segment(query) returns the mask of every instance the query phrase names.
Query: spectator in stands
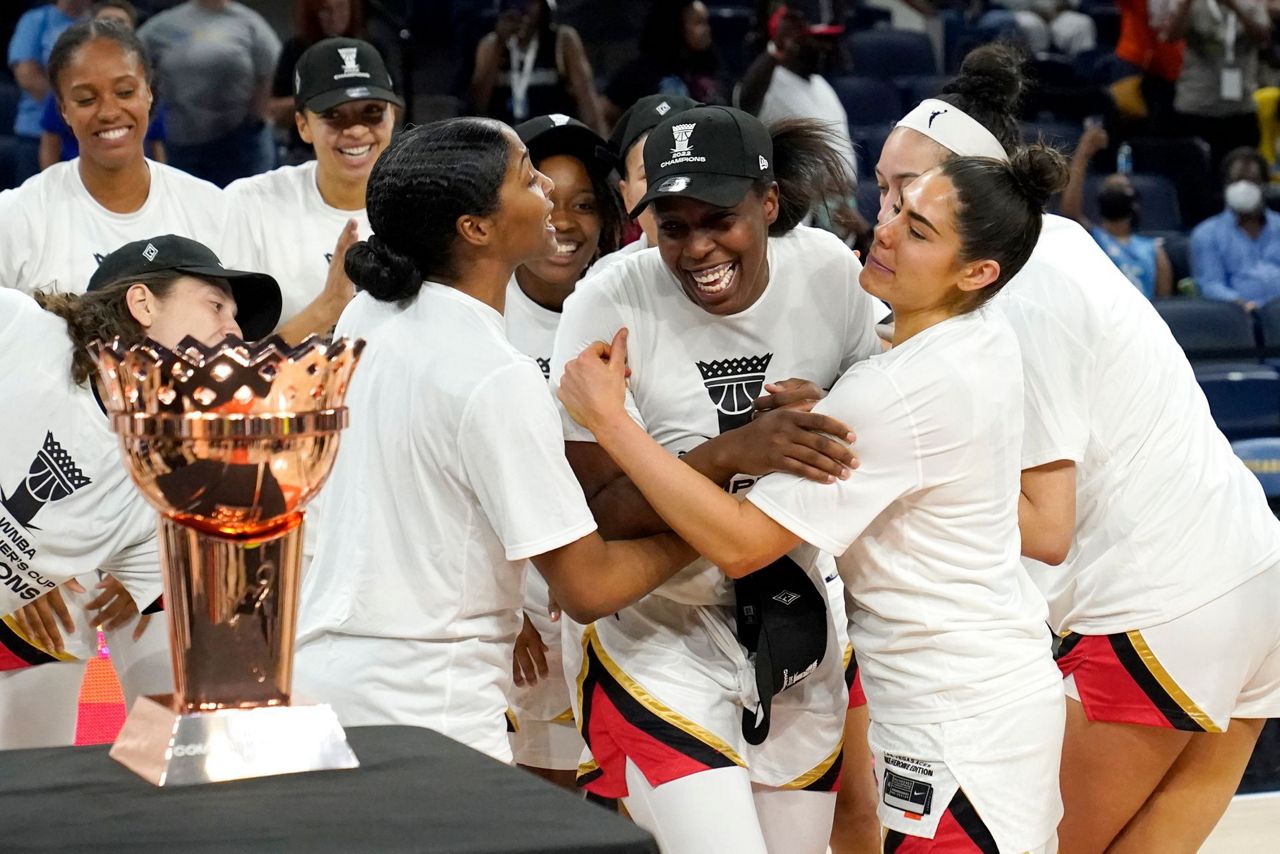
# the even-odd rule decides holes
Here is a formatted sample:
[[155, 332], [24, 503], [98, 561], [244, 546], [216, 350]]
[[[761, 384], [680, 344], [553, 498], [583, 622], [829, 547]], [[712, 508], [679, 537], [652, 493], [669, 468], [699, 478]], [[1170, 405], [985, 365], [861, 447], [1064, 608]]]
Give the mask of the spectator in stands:
[[1186, 38], [1186, 47], [1181, 75], [1177, 83], [1174, 106], [1179, 114], [1179, 125], [1191, 128], [1211, 145], [1213, 168], [1218, 168], [1227, 152], [1239, 146], [1256, 146], [1259, 140], [1259, 128], [1252, 96], [1258, 85], [1258, 68], [1261, 49], [1269, 44], [1271, 28], [1264, 0], [1175, 0], [1166, 35], [1172, 39]]
[[307, 48], [324, 39], [337, 37], [359, 39], [371, 43], [384, 58], [386, 53], [376, 39], [370, 37], [365, 28], [363, 4], [360, 0], [297, 0], [295, 7], [295, 35], [285, 41], [277, 65], [273, 81], [269, 108], [272, 121], [288, 135], [288, 162], [295, 163], [311, 158], [312, 149], [299, 137], [295, 124], [295, 67], [299, 58]]
[[622, 113], [643, 96], [657, 93], [681, 95], [711, 105], [729, 104], [729, 89], [719, 77], [719, 62], [713, 46], [708, 9], [700, 0], [656, 0], [646, 22], [640, 43], [640, 56], [617, 71], [605, 89], [603, 111], [607, 123], [613, 125]]
[[[41, 171], [60, 161], [73, 159], [78, 156], [79, 148], [73, 133], [62, 116], [56, 95], [51, 91], [45, 98], [41, 120], [41, 130], [39, 154], [39, 167]], [[95, 20], [114, 22], [129, 30], [135, 29], [137, 24], [137, 10], [129, 0], [103, 0], [93, 6], [89, 16]], [[165, 163], [163, 107], [158, 105], [153, 109], [146, 136], [146, 150], [150, 160]]]
[[58, 36], [85, 14], [91, 0], [57, 0], [28, 11], [20, 18], [9, 44], [8, 64], [21, 91], [13, 131], [19, 142], [15, 155], [14, 174], [15, 183], [20, 183], [39, 171], [39, 153], [42, 105], [50, 90], [46, 69], [49, 56]]
[[474, 70], [470, 86], [471, 106], [477, 112], [515, 125], [535, 116], [560, 113], [572, 116], [601, 133], [605, 130], [600, 118], [593, 73], [580, 37], [573, 27], [555, 24], [551, 4], [546, 0], [503, 0], [495, 29], [477, 44]]
[[1121, 112], [1130, 118], [1148, 121], [1152, 130], [1158, 131], [1166, 126], [1172, 116], [1176, 84], [1181, 72], [1185, 43], [1181, 38], [1173, 39], [1168, 38], [1168, 27], [1172, 5], [1171, 0], [1118, 0], [1117, 5], [1120, 11], [1120, 34], [1114, 53], [1120, 64], [1120, 78], [1111, 84], [1111, 92]]
[[1079, 0], [1001, 0], [1001, 4], [1008, 12], [993, 10], [983, 17], [983, 23], [999, 23], [1001, 17], [1011, 14], [1033, 53], [1054, 51], [1072, 56], [1094, 48], [1096, 44], [1096, 27], [1091, 17], [1078, 11]]
[[820, 73], [824, 58], [833, 48], [835, 39], [845, 31], [841, 25], [811, 25], [801, 10], [783, 6], [774, 11], [769, 24], [770, 46], [749, 67], [736, 93], [739, 108], [758, 116], [765, 123], [787, 118], [810, 118], [824, 123], [840, 138], [842, 152], [849, 166], [851, 176], [856, 175], [855, 155], [848, 131], [849, 118], [835, 91]]
[[1172, 264], [1159, 240], [1137, 234], [1140, 215], [1137, 193], [1127, 175], [1117, 173], [1107, 177], [1100, 187], [1097, 200], [1101, 223], [1093, 223], [1084, 214], [1084, 187], [1091, 157], [1108, 146], [1108, 134], [1100, 125], [1089, 125], [1081, 135], [1071, 161], [1069, 181], [1061, 196], [1061, 213], [1079, 222], [1091, 235], [1128, 279], [1148, 298], [1172, 296], [1173, 290]]
[[281, 49], [279, 38], [260, 14], [234, 0], [188, 0], [151, 18], [138, 32], [154, 63], [157, 83], [166, 96], [169, 163], [193, 175], [223, 186], [238, 178], [267, 171], [275, 165], [274, 139], [266, 122], [271, 81]]
[[1242, 147], [1229, 152], [1222, 163], [1226, 209], [1195, 227], [1191, 237], [1191, 256], [1192, 274], [1202, 295], [1210, 299], [1235, 302], [1250, 311], [1280, 296], [1280, 215], [1268, 209], [1265, 203], [1266, 162], [1254, 148]]

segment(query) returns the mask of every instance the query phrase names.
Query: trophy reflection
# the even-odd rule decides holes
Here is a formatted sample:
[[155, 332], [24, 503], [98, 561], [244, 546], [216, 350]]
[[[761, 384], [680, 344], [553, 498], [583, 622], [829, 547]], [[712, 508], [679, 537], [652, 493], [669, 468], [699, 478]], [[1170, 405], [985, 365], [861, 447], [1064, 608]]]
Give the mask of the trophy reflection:
[[93, 353], [125, 464], [145, 497], [159, 512], [159, 543], [175, 682], [175, 694], [137, 699], [110, 755], [156, 785], [181, 785], [313, 770], [357, 767], [335, 713], [326, 705], [291, 705], [292, 666], [300, 576], [304, 506], [318, 491], [332, 467], [347, 413], [342, 403], [364, 341], [310, 339], [291, 350], [276, 337], [252, 346], [230, 336], [212, 348], [187, 338], [174, 351], [149, 342], [125, 349], [116, 341], [95, 345]]

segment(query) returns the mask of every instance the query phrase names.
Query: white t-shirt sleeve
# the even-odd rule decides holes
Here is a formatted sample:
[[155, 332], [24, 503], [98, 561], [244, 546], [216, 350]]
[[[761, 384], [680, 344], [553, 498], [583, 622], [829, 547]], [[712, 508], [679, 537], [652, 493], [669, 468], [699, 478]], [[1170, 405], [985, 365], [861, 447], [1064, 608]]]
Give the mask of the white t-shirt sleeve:
[[[458, 440], [463, 470], [510, 561], [524, 560], [571, 543], [596, 529], [596, 524], [566, 458], [555, 408], [547, 394], [546, 384], [537, 365], [531, 360], [503, 367], [486, 378], [471, 396], [460, 422]], [[512, 418], [518, 417], [521, 429], [511, 430]]]
[[[609, 295], [603, 284], [616, 274], [617, 270], [602, 272], [602, 278], [592, 283], [591, 287], [580, 287], [565, 303], [555, 339], [549, 374], [550, 387], [554, 398], [566, 363], [579, 355], [584, 348], [597, 341], [608, 343], [622, 326], [628, 326], [634, 340], [635, 329], [631, 327], [619, 306]], [[590, 431], [576, 423], [559, 402], [557, 397], [555, 405], [560, 415], [564, 440], [595, 443], [595, 438]], [[645, 426], [629, 386], [624, 400], [627, 412], [638, 425]]]
[[1017, 335], [1022, 354], [1025, 404], [1024, 410], [1025, 428], [1020, 468], [1026, 469], [1061, 460], [1082, 463], [1090, 435], [1090, 390], [1095, 358], [1091, 348], [1083, 341], [1048, 308], [1023, 299], [1011, 298], [1004, 303], [1004, 311]]
[[120, 581], [132, 598], [140, 611], [152, 605], [163, 592], [163, 584], [159, 561], [157, 539], [153, 537], [143, 542], [125, 549], [113, 556], [111, 560], [102, 566], [102, 570]]
[[223, 192], [225, 204], [221, 205], [219, 213], [224, 222], [223, 234], [219, 248], [219, 255], [224, 265], [236, 269], [258, 272], [268, 270], [265, 248], [262, 243], [266, 231], [260, 195], [250, 179], [241, 179], [230, 184]]
[[39, 255], [39, 246], [33, 245], [28, 206], [36, 200], [32, 187], [25, 191], [10, 191], [0, 194], [0, 287], [17, 289], [27, 293], [32, 292], [36, 285], [28, 281], [27, 267], [29, 260]]
[[746, 499], [784, 527], [807, 542], [833, 555], [842, 555], [885, 508], [920, 485], [922, 464], [918, 445], [917, 426], [910, 407], [893, 380], [881, 369], [866, 364], [852, 369], [814, 409], [853, 426], [858, 438], [855, 445], [860, 465], [847, 480], [825, 485], [788, 474], [773, 474], [759, 480]]

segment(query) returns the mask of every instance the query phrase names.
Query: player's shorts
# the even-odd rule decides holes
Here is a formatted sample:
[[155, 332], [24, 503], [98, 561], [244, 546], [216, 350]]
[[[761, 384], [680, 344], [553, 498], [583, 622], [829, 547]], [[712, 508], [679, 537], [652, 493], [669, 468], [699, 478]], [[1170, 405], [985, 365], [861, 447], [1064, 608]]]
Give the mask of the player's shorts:
[[1089, 720], [1132, 724], [1194, 732], [1223, 732], [1232, 718], [1280, 718], [1280, 625], [1275, 606], [1280, 600], [1280, 568], [1278, 564], [1199, 608], [1168, 622], [1147, 628], [1108, 635], [1065, 634], [1056, 656], [1068, 696], [1080, 702]]
[[770, 734], [761, 745], [748, 745], [741, 733], [744, 698], [754, 697], [754, 673], [731, 629], [731, 609], [686, 605], [652, 596], [640, 603], [580, 631], [575, 644], [565, 641], [566, 668], [576, 669], [575, 714], [591, 757], [579, 770], [579, 784], [601, 797], [626, 797], [625, 769], [628, 758], [654, 787], [701, 771], [737, 765], [748, 769], [753, 783], [776, 788], [834, 791], [839, 785], [846, 700], [843, 676], [844, 618], [828, 632], [828, 650], [819, 668], [810, 677], [772, 698]]
[[1063, 813], [1057, 781], [1066, 716], [1062, 690], [1054, 685], [996, 709], [967, 718], [933, 724], [913, 725], [871, 723], [868, 738], [875, 761], [879, 817], [886, 830], [885, 852], [913, 852], [1053, 852], [1056, 847], [1056, 829]]

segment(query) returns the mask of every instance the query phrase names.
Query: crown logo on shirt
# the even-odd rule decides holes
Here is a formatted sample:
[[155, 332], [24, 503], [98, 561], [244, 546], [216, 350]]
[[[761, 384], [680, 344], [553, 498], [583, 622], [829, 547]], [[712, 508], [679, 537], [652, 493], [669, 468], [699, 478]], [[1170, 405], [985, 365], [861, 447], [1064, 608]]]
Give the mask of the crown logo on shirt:
[[707, 362], [696, 362], [711, 400], [716, 407], [721, 434], [750, 422], [756, 398], [762, 393], [767, 369], [773, 354], [769, 353], [760, 356], [745, 356]]
[[27, 529], [37, 513], [45, 504], [61, 500], [90, 484], [92, 479], [85, 476], [71, 457], [48, 430], [43, 444], [30, 465], [27, 474], [19, 488], [9, 495], [0, 494], [0, 503], [14, 521]]

